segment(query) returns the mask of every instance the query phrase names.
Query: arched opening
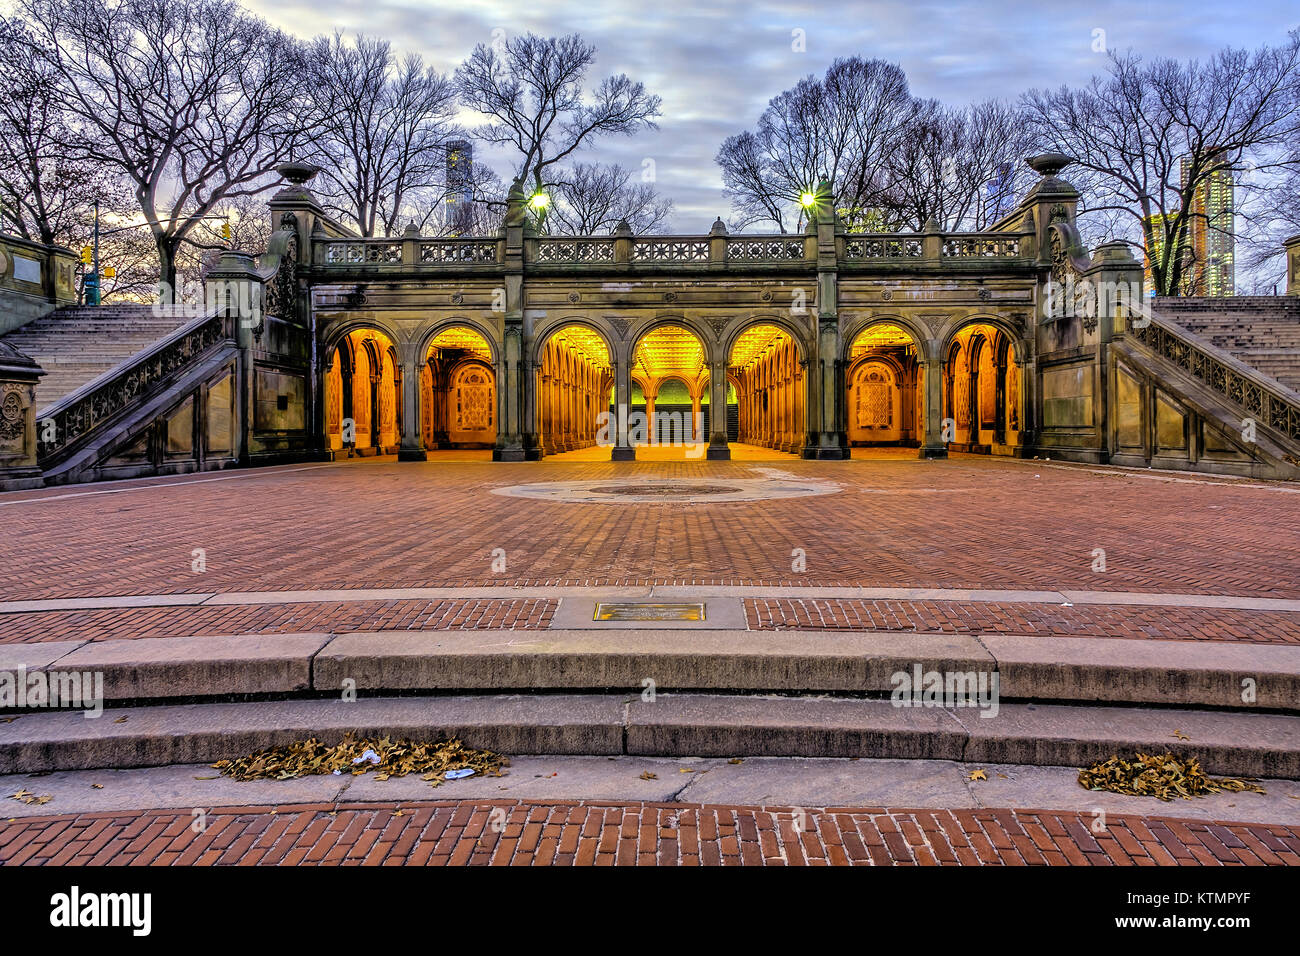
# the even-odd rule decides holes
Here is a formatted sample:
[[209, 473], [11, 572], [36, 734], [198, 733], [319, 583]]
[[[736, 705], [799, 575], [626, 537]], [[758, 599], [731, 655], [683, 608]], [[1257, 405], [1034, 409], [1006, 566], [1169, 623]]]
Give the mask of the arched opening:
[[537, 429], [543, 455], [574, 453], [572, 457], [590, 460], [597, 445], [604, 438], [602, 413], [609, 411], [608, 397], [614, 384], [614, 371], [608, 347], [601, 335], [589, 327], [581, 324], [570, 324], [558, 328], [547, 337], [542, 345], [540, 367], [537, 371]]
[[870, 449], [919, 447], [924, 437], [925, 408], [924, 368], [920, 360], [919, 346], [912, 334], [900, 325], [880, 322], [862, 330], [850, 344], [845, 381], [847, 392], [847, 433], [850, 446], [856, 450], [853, 457], [866, 457], [881, 453]]
[[402, 427], [402, 392], [401, 369], [394, 344], [386, 335], [377, 330], [365, 328], [351, 331], [338, 342], [331, 353], [325, 380], [326, 440], [328, 451], [336, 457], [351, 457], [396, 454]]
[[420, 369], [419, 398], [421, 437], [424, 447], [429, 450], [464, 449], [491, 449], [496, 441], [498, 428], [497, 413], [496, 375], [489, 343], [479, 332], [466, 326], [453, 326], [438, 333], [430, 342]]
[[629, 413], [629, 443], [644, 449], [636, 454], [639, 459], [667, 459], [704, 457], [710, 435], [710, 378], [704, 344], [698, 335], [682, 325], [661, 325], [644, 334], [633, 348], [631, 372], [632, 392]]
[[729, 356], [728, 371], [737, 399], [737, 416], [736, 439], [741, 446], [756, 446], [787, 454], [798, 455], [806, 442], [805, 397], [805, 373], [795, 339], [780, 327], [769, 323], [750, 326], [735, 339]]
[[975, 322], [961, 328], [953, 337], [944, 358], [944, 416], [953, 422], [953, 440], [948, 444], [951, 451], [961, 452], [1014, 455], [1021, 446], [1022, 408], [1022, 370], [1016, 362], [1013, 343], [1002, 330], [990, 324]]

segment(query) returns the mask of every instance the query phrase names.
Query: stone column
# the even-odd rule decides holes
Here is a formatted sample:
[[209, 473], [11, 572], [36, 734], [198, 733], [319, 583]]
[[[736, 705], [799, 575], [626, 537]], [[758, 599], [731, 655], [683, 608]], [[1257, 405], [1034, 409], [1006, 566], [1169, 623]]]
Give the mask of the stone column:
[[402, 363], [402, 402], [401, 435], [398, 456], [398, 461], [425, 461], [429, 458], [423, 444], [419, 389], [421, 378], [419, 360], [413, 360], [408, 356]]
[[[710, 433], [709, 446], [706, 453], [707, 460], [731, 460], [726, 430], [726, 363], [721, 361], [715, 361], [712, 366], [710, 376]], [[698, 414], [699, 399], [694, 400]]]
[[631, 393], [631, 358], [618, 357], [616, 361], [615, 374], [615, 417], [610, 423], [610, 431], [616, 440], [611, 451], [611, 461], [635, 461], [635, 450], [629, 442], [628, 427], [628, 417], [630, 413]]
[[[942, 393], [943, 385], [942, 360], [938, 358], [928, 358], [924, 362], [925, 415], [923, 441], [919, 453], [919, 458], [946, 458], [948, 454], [947, 445], [942, 439]], [[939, 348], [939, 343], [931, 343], [932, 350]]]

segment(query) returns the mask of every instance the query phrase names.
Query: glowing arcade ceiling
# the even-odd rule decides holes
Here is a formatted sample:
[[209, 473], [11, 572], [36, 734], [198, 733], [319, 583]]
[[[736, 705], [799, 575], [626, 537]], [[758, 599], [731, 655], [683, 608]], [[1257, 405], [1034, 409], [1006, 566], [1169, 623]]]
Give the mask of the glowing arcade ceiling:
[[607, 367], [611, 365], [608, 349], [602, 337], [590, 328], [580, 325], [567, 325], [555, 333], [552, 339], [562, 348], [571, 348], [580, 353], [592, 364], [598, 367]]
[[696, 380], [705, 368], [705, 356], [703, 346], [695, 334], [680, 326], [662, 326], [651, 331], [638, 342], [634, 353], [633, 374], [639, 373], [649, 382], [669, 376], [679, 376], [690, 381]]
[[760, 360], [770, 351], [789, 341], [789, 336], [775, 325], [756, 325], [743, 332], [733, 346], [729, 363], [730, 367], [742, 370], [751, 364]]
[[900, 326], [889, 324], [882, 324], [873, 326], [863, 331], [854, 341], [850, 351], [850, 362], [869, 351], [879, 348], [904, 346], [911, 347], [915, 345], [913, 337]]
[[457, 326], [445, 330], [437, 335], [430, 343], [430, 352], [435, 349], [449, 349], [465, 351], [485, 361], [490, 361], [491, 351], [487, 343], [480, 334], [470, 328]]

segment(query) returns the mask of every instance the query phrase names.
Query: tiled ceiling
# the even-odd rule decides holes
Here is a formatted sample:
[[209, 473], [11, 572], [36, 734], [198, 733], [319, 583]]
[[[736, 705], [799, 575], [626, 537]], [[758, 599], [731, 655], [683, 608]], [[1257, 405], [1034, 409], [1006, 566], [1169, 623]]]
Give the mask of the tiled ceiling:
[[742, 369], [763, 358], [766, 353], [790, 340], [788, 334], [775, 325], [756, 325], [744, 331], [736, 341], [732, 349], [729, 364], [732, 368]]
[[902, 346], [914, 346], [915, 342], [910, 334], [900, 326], [889, 324], [873, 325], [863, 332], [855, 339], [850, 351], [850, 360], [854, 360], [867, 352], [878, 348]]
[[480, 334], [470, 328], [457, 326], [447, 329], [437, 335], [430, 344], [430, 349], [453, 349], [466, 351], [483, 360], [490, 360], [491, 351], [487, 343]]
[[669, 375], [680, 376], [688, 380], [695, 380], [706, 366], [703, 345], [695, 334], [680, 326], [661, 326], [642, 337], [635, 349], [633, 371], [638, 372], [649, 381]]
[[583, 354], [590, 363], [599, 367], [609, 367], [611, 363], [607, 347], [602, 337], [590, 328], [580, 325], [570, 325], [562, 328], [554, 334], [554, 341], [562, 347], [571, 348]]

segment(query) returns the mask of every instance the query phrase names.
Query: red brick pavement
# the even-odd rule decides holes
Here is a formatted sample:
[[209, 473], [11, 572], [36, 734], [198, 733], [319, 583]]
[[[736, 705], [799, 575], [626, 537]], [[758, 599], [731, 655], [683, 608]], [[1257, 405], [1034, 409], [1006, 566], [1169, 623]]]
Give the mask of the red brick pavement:
[[70, 640], [121, 640], [138, 638], [246, 634], [412, 630], [486, 629], [534, 629], [547, 627], [559, 603], [555, 600], [521, 599], [484, 599], [404, 600], [195, 607], [165, 607], [126, 609], [100, 609], [9, 614], [0, 616], [0, 644]]
[[[976, 633], [1133, 639], [1225, 641], [1300, 645], [1300, 613], [1112, 605], [1078, 605], [1067, 607], [1051, 604], [835, 599], [745, 599], [744, 604], [750, 629], [815, 629], [939, 633]], [[558, 603], [553, 600], [520, 598], [471, 600], [402, 600], [222, 606], [101, 609], [0, 614], [0, 644], [242, 634], [467, 629], [543, 629], [549, 627]]]
[[[1220, 641], [1300, 645], [1300, 613], [1157, 606], [1092, 605], [1067, 606], [1050, 604], [841, 599], [744, 599], [748, 625], [754, 629], [812, 629], [914, 631], [933, 633], [981, 633], [1072, 637]], [[0, 620], [0, 635], [6, 633]]]
[[797, 809], [674, 804], [534, 803], [479, 801], [447, 801], [422, 803], [221, 808], [207, 814], [203, 832], [195, 832], [191, 810], [162, 810], [37, 817], [0, 824], [0, 865], [232, 865], [830, 865], [1300, 865], [1300, 828], [1279, 825], [1223, 823], [1125, 815], [1110, 816], [1098, 828], [1091, 814], [1029, 810], [929, 810], [862, 808]]
[[[248, 472], [215, 480], [203, 477], [114, 493], [112, 484], [0, 496], [0, 579], [5, 600], [109, 594], [453, 585], [783, 584], [1168, 591], [1300, 597], [1300, 494], [1231, 482], [1148, 479], [1117, 470], [1105, 473], [1002, 460], [965, 458], [951, 461], [780, 462], [785, 473], [839, 482], [837, 494], [730, 504], [570, 504], [490, 495], [492, 486], [558, 480], [662, 477], [716, 480], [763, 477], [752, 465], [736, 462], [518, 464], [373, 462]], [[807, 572], [791, 572], [794, 548], [806, 552]], [[1106, 573], [1091, 571], [1095, 548], [1106, 549]], [[507, 572], [492, 573], [493, 549], [506, 552]], [[193, 550], [206, 551], [207, 572], [192, 572]]]

